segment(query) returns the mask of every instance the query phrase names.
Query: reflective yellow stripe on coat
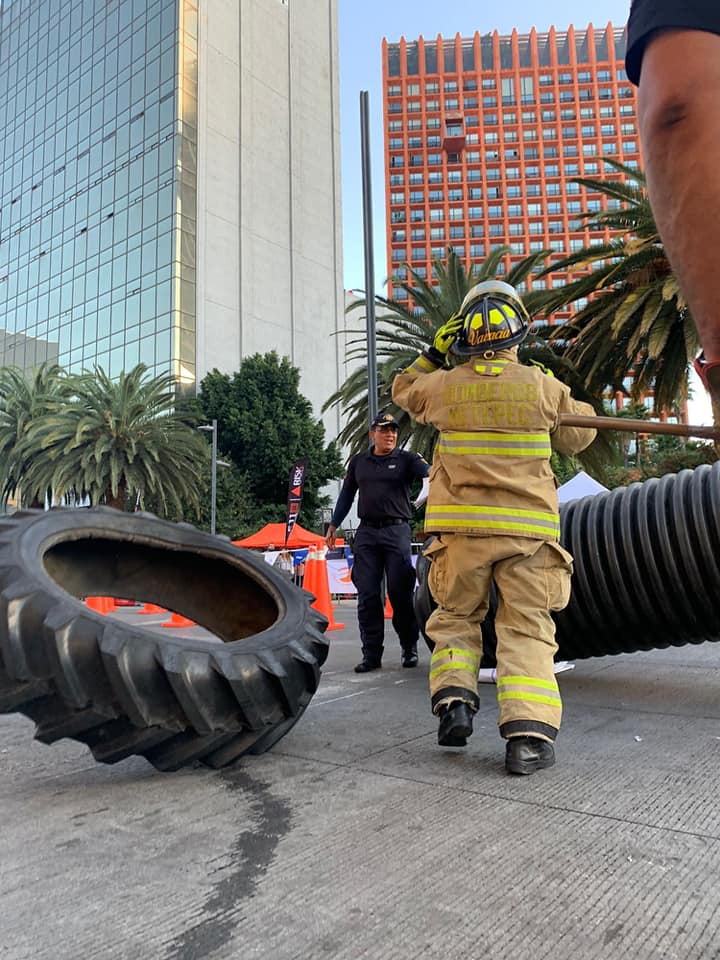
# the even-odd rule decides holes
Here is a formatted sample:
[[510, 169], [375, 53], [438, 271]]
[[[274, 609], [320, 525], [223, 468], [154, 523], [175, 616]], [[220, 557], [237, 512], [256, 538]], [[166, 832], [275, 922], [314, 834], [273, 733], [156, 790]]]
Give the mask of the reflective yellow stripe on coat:
[[498, 506], [456, 505], [435, 505], [426, 508], [426, 525], [429, 529], [458, 530], [487, 530], [520, 535], [532, 534], [560, 538], [560, 524], [559, 515], [551, 512], [536, 511], [519, 508], [506, 508]]
[[498, 432], [454, 432], [448, 431], [441, 434], [438, 444], [438, 449], [442, 454], [461, 455], [478, 455], [540, 457], [549, 460], [552, 450], [548, 432], [511, 434]]
[[543, 679], [524, 676], [509, 676], [497, 678], [497, 694], [498, 700], [519, 700], [540, 703], [559, 708], [562, 704], [558, 686], [555, 680], [550, 681]]

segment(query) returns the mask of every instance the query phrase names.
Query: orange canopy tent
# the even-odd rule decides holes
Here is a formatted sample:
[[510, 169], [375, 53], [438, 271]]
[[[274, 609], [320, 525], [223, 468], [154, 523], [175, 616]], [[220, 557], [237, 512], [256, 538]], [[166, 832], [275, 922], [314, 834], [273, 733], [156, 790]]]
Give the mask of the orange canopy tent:
[[[285, 523], [270, 523], [250, 536], [240, 540], [232, 541], [235, 545], [243, 547], [261, 549], [266, 548], [272, 545], [277, 549], [282, 549], [285, 545], [285, 533], [286, 527]], [[288, 539], [287, 546], [291, 548], [299, 548], [311, 546], [325, 546], [325, 539], [322, 535], [309, 532], [296, 522]]]

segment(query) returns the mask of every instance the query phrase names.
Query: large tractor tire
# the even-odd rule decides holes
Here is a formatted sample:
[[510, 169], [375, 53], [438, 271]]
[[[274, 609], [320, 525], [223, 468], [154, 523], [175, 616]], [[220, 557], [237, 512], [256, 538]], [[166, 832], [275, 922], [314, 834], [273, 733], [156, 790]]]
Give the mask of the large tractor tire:
[[[160, 770], [174, 770], [198, 760], [219, 768], [248, 753], [263, 753], [288, 732], [301, 716], [318, 686], [321, 667], [327, 657], [326, 619], [310, 607], [311, 595], [297, 588], [252, 553], [184, 524], [173, 524], [146, 513], [126, 514], [110, 508], [18, 512], [0, 521], [0, 712], [20, 711], [36, 722], [36, 738], [47, 744], [66, 737], [86, 743], [98, 761], [112, 763], [139, 754]], [[214, 635], [202, 638], [146, 629], [92, 612], [82, 600], [91, 595], [150, 602], [188, 617]]]

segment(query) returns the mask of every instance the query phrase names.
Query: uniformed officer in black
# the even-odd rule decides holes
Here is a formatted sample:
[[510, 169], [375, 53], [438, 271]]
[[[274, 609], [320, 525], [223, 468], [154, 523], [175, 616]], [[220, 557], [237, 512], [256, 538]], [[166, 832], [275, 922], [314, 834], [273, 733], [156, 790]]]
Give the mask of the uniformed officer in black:
[[329, 548], [335, 545], [335, 532], [351, 508], [356, 492], [359, 492], [358, 514], [361, 522], [353, 543], [354, 559], [351, 574], [358, 593], [358, 618], [362, 644], [363, 659], [355, 668], [355, 672], [362, 673], [380, 668], [384, 647], [384, 612], [382, 596], [382, 580], [385, 573], [389, 598], [393, 611], [392, 624], [401, 642], [403, 667], [414, 667], [418, 664], [417, 643], [419, 632], [413, 609], [415, 573], [411, 558], [411, 515], [410, 484], [417, 478], [426, 478], [430, 469], [420, 454], [397, 449], [398, 422], [389, 414], [381, 414], [371, 423], [369, 451], [352, 456], [326, 537]]

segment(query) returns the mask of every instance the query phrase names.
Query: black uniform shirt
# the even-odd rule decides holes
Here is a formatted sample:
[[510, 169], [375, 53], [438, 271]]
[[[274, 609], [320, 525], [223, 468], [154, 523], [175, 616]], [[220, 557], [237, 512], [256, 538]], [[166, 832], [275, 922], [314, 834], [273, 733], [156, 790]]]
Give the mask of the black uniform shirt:
[[342, 522], [351, 507], [355, 494], [359, 491], [358, 514], [361, 520], [376, 522], [393, 519], [411, 519], [410, 486], [413, 479], [427, 477], [429, 472], [428, 464], [419, 454], [395, 448], [389, 455], [376, 456], [372, 449], [351, 457], [340, 494], [330, 523], [337, 528]]

